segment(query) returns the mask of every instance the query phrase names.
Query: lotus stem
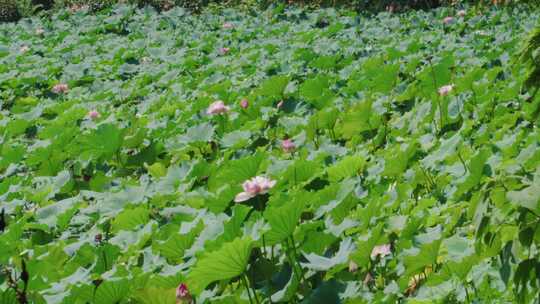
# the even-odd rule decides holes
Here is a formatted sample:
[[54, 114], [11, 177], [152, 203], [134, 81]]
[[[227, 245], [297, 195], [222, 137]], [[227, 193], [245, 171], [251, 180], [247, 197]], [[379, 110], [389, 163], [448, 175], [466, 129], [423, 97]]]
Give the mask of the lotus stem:
[[261, 250], [263, 254], [264, 257], [267, 258], [266, 248], [266, 244], [264, 234], [262, 236], [262, 250]]
[[294, 236], [291, 235], [291, 240], [293, 251], [294, 258], [294, 262], [298, 268], [300, 273], [300, 279], [301, 277], [302, 281], [307, 282], [304, 272], [304, 270], [300, 264], [300, 263], [298, 260], [298, 253], [296, 250], [296, 243], [294, 240]]
[[248, 278], [246, 273], [244, 273], [244, 278], [246, 286], [249, 291], [250, 287], [253, 294], [253, 296], [257, 304], [260, 304], [260, 302], [257, 295], [255, 288], [249, 284], [249, 278]]
[[296, 267], [295, 262], [292, 256], [292, 251], [289, 244], [289, 239], [287, 239], [285, 240], [286, 250], [286, 255], [288, 259], [291, 266], [291, 268], [295, 276], [296, 275], [300, 280], [301, 276], [298, 274], [298, 270]]
[[241, 276], [241, 279], [243, 284], [246, 289], [248, 296], [250, 304], [253, 304], [253, 302], [250, 291], [246, 278], [245, 274]]

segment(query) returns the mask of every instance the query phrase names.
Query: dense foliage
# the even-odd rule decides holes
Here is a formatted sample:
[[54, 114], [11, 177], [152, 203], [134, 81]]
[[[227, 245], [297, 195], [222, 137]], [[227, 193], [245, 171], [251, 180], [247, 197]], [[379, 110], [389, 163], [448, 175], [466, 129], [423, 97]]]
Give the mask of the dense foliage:
[[17, 6], [16, 2], [11, 0], [0, 0], [0, 22], [13, 22], [18, 20], [22, 17], [21, 16], [19, 9]]
[[271, 6], [298, 6], [310, 8], [329, 7], [344, 7], [366, 13], [367, 12], [389, 11], [394, 12], [412, 9], [428, 9], [446, 5], [458, 6], [468, 3], [484, 6], [513, 4], [517, 3], [540, 4], [540, 0], [508, 0], [498, 1], [476, 0], [461, 0], [457, 1], [441, 0], [277, 0], [162, 0], [0, 0], [0, 12], [10, 12], [9, 16], [3, 13], [0, 14], [0, 22], [18, 20], [21, 16], [26, 17], [39, 13], [55, 11], [59, 9], [68, 9], [73, 11], [84, 9], [95, 12], [110, 8], [117, 4], [132, 4], [140, 7], [149, 6], [161, 11], [170, 9], [177, 6], [187, 9], [193, 12], [199, 12], [208, 7], [231, 7], [243, 9], [265, 9]]
[[538, 24], [534, 30], [532, 30], [529, 36], [525, 42], [520, 54], [520, 59], [528, 68], [528, 75], [525, 81], [525, 86], [529, 89], [534, 89], [532, 95], [534, 96], [540, 88], [540, 62], [539, 58], [540, 54], [540, 24]]
[[460, 7], [464, 5], [473, 5], [478, 8], [494, 6], [521, 6], [528, 5], [534, 7], [540, 5], [540, 0], [0, 0], [0, 22], [11, 22], [16, 21], [23, 17], [28, 17], [38, 14], [45, 15], [63, 8], [73, 11], [86, 10], [93, 13], [112, 8], [118, 4], [130, 4], [140, 7], [151, 7], [159, 11], [166, 11], [174, 7], [182, 7], [194, 13], [199, 13], [206, 9], [219, 9], [225, 7], [243, 10], [258, 10], [282, 6], [298, 6], [309, 9], [329, 7], [351, 9], [364, 14], [385, 11], [393, 13], [407, 11], [413, 9], [431, 9], [444, 6]]
[[540, 98], [528, 93], [524, 85], [529, 67], [515, 57], [539, 16], [537, 11], [515, 9], [457, 12], [447, 9], [396, 15], [384, 13], [368, 19], [348, 11], [322, 10], [308, 12], [297, 9], [265, 11], [250, 15], [234, 10], [191, 16], [178, 7], [159, 15], [153, 10], [119, 6], [105, 14], [61, 11], [50, 19], [25, 19], [20, 22], [0, 25], [0, 173], [0, 303], [187, 303], [196, 298], [197, 303], [397, 303], [450, 303], [478, 301], [488, 303], [531, 302], [537, 297], [540, 275], [538, 248], [540, 240], [540, 132], [538, 128]]

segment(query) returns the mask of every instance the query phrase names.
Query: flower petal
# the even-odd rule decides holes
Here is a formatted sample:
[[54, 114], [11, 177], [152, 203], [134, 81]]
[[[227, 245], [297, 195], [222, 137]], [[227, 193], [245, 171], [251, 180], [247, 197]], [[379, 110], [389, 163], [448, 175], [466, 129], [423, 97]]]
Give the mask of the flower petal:
[[239, 192], [235, 197], [234, 201], [237, 203], [246, 201], [250, 199], [256, 195], [251, 194], [247, 192]]

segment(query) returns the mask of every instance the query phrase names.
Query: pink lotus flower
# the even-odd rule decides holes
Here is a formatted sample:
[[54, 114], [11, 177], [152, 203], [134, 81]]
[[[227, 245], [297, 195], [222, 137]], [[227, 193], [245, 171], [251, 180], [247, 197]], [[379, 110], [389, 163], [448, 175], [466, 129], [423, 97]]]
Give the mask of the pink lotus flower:
[[219, 100], [218, 100], [208, 106], [207, 113], [209, 115], [214, 115], [223, 114], [229, 111], [230, 109], [230, 107], [226, 106], [223, 101]]
[[240, 107], [244, 109], [247, 109], [249, 106], [249, 101], [246, 99], [242, 99], [240, 102]]
[[174, 3], [173, 3], [169, 1], [162, 3], [162, 9], [165, 11], [171, 10], [174, 6]]
[[87, 5], [75, 4], [71, 6], [70, 5], [69, 10], [73, 13], [75, 13], [84, 10], [88, 10], [89, 6]]
[[230, 29], [234, 28], [234, 25], [233, 24], [229, 22], [225, 22], [224, 24], [223, 22], [222, 28], [225, 29]]
[[182, 283], [177, 287], [176, 292], [176, 297], [177, 303], [191, 303], [192, 301], [192, 297], [190, 293], [186, 284], [184, 283]]
[[101, 116], [99, 112], [95, 110], [92, 110], [87, 113], [89, 114], [87, 114], [90, 119], [94, 120], [100, 118], [100, 116]]
[[453, 23], [454, 19], [452, 16], [448, 16], [443, 19], [443, 23], [448, 25], [449, 24]]
[[237, 194], [234, 200], [236, 202], [243, 202], [248, 200], [260, 194], [264, 194], [268, 192], [270, 188], [275, 187], [276, 181], [270, 179], [265, 177], [259, 176], [258, 176], [246, 181], [242, 185], [244, 191]]
[[478, 35], [484, 36], [488, 36], [489, 34], [489, 33], [483, 30], [479, 30], [474, 32]]
[[381, 258], [386, 256], [390, 254], [391, 252], [391, 245], [389, 244], [385, 244], [383, 245], [375, 246], [372, 250], [371, 255], [371, 259], [375, 259], [376, 257], [380, 256]]
[[462, 17], [464, 17], [466, 15], [466, 11], [464, 10], [460, 10], [457, 12], [457, 16]]
[[442, 96], [446, 96], [453, 90], [454, 86], [454, 85], [450, 84], [452, 85], [445, 85], [439, 88], [438, 91], [439, 95]]
[[55, 84], [57, 85], [53, 86], [52, 91], [53, 93], [58, 94], [63, 93], [67, 93], [69, 90], [69, 88], [67, 84], [59, 83], [61, 84]]
[[30, 49], [30, 47], [25, 45], [21, 46], [19, 50], [20, 50], [21, 53], [25, 53], [29, 51]]
[[366, 285], [370, 284], [373, 280], [373, 276], [368, 272], [365, 277], [363, 281], [364, 284]]
[[358, 270], [358, 266], [355, 262], [351, 260], [349, 263], [348, 267], [348, 271], [352, 273], [356, 272]]
[[223, 47], [219, 49], [219, 53], [222, 55], [226, 55], [230, 50], [231, 49], [227, 47]]
[[284, 101], [282, 100], [278, 102], [277, 107], [279, 109], [283, 107]]
[[294, 142], [290, 139], [286, 139], [282, 141], [281, 146], [284, 152], [288, 153], [293, 152], [296, 148], [296, 146]]

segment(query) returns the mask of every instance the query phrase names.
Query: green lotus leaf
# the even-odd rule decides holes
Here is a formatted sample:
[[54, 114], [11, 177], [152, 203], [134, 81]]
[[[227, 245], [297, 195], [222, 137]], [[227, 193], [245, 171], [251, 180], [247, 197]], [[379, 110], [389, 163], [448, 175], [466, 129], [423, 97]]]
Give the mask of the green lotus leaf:
[[176, 303], [175, 296], [175, 288], [168, 289], [156, 288], [146, 288], [136, 292], [136, 298], [143, 304], [172, 304]]
[[129, 293], [130, 289], [128, 281], [124, 279], [119, 280], [108, 280], [100, 284], [95, 293], [93, 300], [98, 303], [111, 304], [117, 303], [123, 301]]
[[188, 285], [194, 294], [200, 294], [205, 287], [215, 281], [231, 279], [243, 274], [246, 271], [253, 243], [249, 238], [237, 238], [231, 242], [224, 243], [222, 247], [215, 251], [209, 252], [200, 257], [195, 265], [188, 275]]
[[111, 231], [114, 233], [118, 232], [122, 230], [132, 230], [138, 227], [147, 223], [149, 218], [150, 213], [145, 206], [140, 206], [132, 209], [125, 209], [121, 212], [112, 220], [111, 225]]
[[268, 245], [277, 244], [293, 234], [298, 224], [299, 220], [304, 208], [304, 203], [298, 199], [291, 202], [286, 202], [281, 206], [275, 207], [271, 207], [265, 211], [264, 216], [270, 225], [270, 230], [265, 233], [264, 236]]
[[537, 181], [540, 181], [540, 175], [537, 170], [537, 173], [532, 184], [520, 190], [509, 191], [507, 194], [507, 199], [512, 202], [518, 205], [526, 208], [532, 210], [530, 211], [536, 212], [539, 210], [540, 196], [540, 183]]
[[327, 169], [327, 172], [331, 181], [337, 181], [341, 180], [345, 178], [351, 177], [359, 173], [364, 165], [365, 161], [363, 157], [358, 155], [352, 156], [347, 156], [331, 167]]

